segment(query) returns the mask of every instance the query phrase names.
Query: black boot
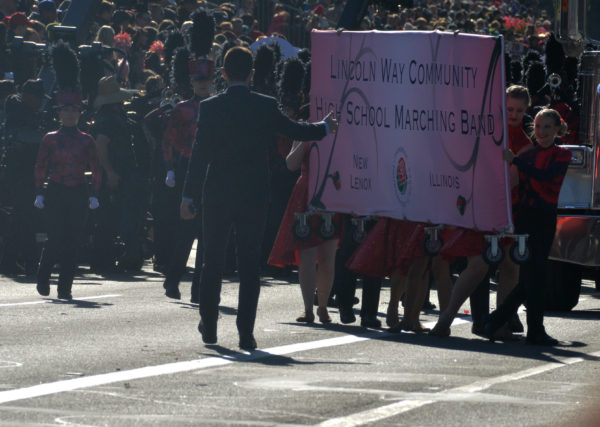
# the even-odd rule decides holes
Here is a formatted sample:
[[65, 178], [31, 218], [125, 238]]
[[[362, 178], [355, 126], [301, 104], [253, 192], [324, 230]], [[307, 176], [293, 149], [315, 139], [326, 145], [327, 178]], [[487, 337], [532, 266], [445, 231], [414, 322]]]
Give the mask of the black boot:
[[543, 346], [555, 346], [559, 343], [556, 339], [552, 337], [547, 334], [544, 328], [533, 332], [528, 332], [526, 339], [527, 344]]

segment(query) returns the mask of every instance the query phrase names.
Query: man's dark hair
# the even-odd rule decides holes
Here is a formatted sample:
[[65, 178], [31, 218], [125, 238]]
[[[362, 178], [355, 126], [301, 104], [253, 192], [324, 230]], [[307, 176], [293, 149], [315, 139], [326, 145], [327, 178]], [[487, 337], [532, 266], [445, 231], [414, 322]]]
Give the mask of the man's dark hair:
[[225, 56], [224, 61], [224, 69], [229, 79], [228, 80], [241, 82], [246, 80], [252, 71], [253, 65], [253, 58], [252, 53], [248, 48], [242, 47], [234, 47], [229, 50]]

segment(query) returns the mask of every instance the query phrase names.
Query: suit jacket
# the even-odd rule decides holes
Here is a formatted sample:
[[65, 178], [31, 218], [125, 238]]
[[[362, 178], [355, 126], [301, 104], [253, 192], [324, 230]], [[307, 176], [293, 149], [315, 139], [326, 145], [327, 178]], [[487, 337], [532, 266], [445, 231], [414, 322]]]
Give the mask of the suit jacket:
[[183, 197], [198, 200], [201, 194], [203, 205], [222, 205], [241, 202], [263, 202], [268, 200], [269, 188], [269, 145], [278, 134], [296, 140], [321, 140], [327, 133], [327, 127], [323, 122], [314, 124], [297, 122], [287, 117], [279, 108], [275, 98], [252, 92], [245, 86], [228, 87], [226, 92], [202, 101], [199, 105], [199, 111], [196, 138], [184, 186]]

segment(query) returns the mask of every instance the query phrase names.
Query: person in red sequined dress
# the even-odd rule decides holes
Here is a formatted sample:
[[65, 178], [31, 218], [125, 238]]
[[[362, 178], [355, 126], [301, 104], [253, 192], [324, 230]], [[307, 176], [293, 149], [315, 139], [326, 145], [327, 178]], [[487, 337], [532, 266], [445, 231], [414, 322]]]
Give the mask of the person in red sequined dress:
[[341, 229], [341, 222], [337, 216], [333, 219], [336, 226], [336, 233], [330, 240], [325, 240], [317, 234], [320, 224], [318, 215], [311, 215], [308, 222], [312, 233], [306, 240], [297, 240], [293, 234], [292, 230], [295, 220], [294, 214], [308, 211], [308, 179], [309, 143], [295, 141], [289, 154], [286, 159], [287, 167], [291, 170], [301, 169], [301, 175], [296, 183], [291, 195], [268, 261], [270, 265], [281, 267], [289, 265], [297, 265], [299, 269], [299, 279], [304, 305], [304, 312], [296, 320], [300, 322], [313, 323], [315, 318], [313, 311], [314, 292], [316, 288], [318, 297], [318, 304], [317, 315], [322, 323], [332, 322], [326, 306], [333, 283], [335, 265], [335, 256]]
[[[391, 294], [386, 318], [386, 322], [391, 332], [410, 331], [419, 333], [428, 331], [420, 322], [419, 317], [427, 293], [429, 257], [423, 252], [423, 243], [427, 224], [388, 218], [381, 218], [347, 263], [348, 268], [357, 273], [374, 277], [383, 277], [390, 276]], [[398, 305], [403, 294], [405, 294], [405, 307], [402, 322], [398, 318]]]

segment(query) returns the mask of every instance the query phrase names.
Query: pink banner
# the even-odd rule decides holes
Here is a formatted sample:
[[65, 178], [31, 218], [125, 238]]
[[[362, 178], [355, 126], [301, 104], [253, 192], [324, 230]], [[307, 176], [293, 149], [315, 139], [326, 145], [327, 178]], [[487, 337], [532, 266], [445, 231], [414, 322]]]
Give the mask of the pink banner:
[[311, 117], [318, 121], [330, 111], [336, 111], [340, 125], [337, 133], [318, 143], [311, 144], [309, 198], [313, 207], [328, 211], [381, 216], [495, 231], [512, 226], [507, 167], [500, 154], [507, 143], [505, 112], [503, 47], [501, 38], [436, 32], [356, 32], [312, 31]]

